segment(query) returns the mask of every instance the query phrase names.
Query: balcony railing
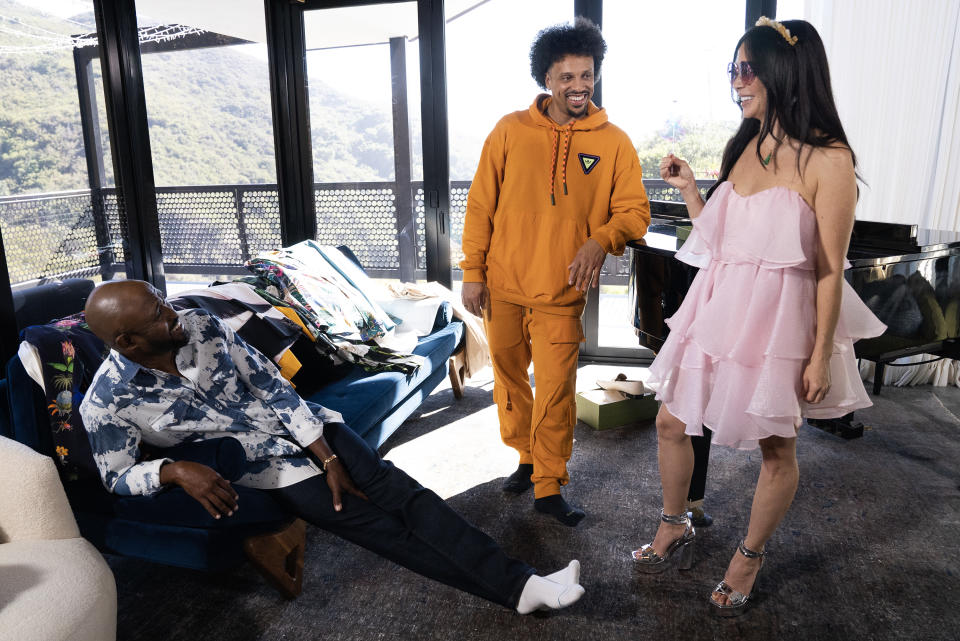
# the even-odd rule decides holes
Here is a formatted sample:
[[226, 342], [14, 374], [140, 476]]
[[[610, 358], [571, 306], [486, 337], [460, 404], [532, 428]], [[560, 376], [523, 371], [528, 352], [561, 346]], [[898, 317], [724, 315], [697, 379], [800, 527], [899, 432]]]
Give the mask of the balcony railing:
[[[107, 280], [124, 268], [125, 217], [113, 188], [96, 191], [83, 190], [26, 196], [0, 197], [0, 220], [12, 286], [25, 286], [40, 281], [99, 275]], [[165, 272], [173, 274], [222, 275], [247, 273], [242, 264], [259, 252], [281, 246], [280, 217], [276, 184], [174, 187], [158, 187], [156, 191]], [[392, 182], [366, 182], [362, 183], [317, 183], [314, 190], [318, 224], [317, 241], [325, 245], [349, 244], [372, 277], [399, 278], [401, 269], [396, 222], [397, 186]], [[451, 260], [455, 278], [459, 278], [460, 245], [470, 181], [451, 181], [450, 207], [451, 229]], [[422, 183], [413, 182], [410, 196], [415, 218], [414, 272], [417, 278], [426, 277], [424, 208]], [[601, 278], [604, 284], [627, 284], [630, 266], [629, 257], [609, 258]], [[661, 180], [644, 180], [648, 194], [652, 200], [679, 200], [679, 195]], [[697, 181], [702, 191], [714, 181]]]

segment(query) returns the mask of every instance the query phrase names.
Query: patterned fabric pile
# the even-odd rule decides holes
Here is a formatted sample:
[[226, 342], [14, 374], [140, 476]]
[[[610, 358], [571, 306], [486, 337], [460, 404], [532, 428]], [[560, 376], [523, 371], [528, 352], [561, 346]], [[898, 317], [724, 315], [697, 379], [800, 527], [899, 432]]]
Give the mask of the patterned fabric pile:
[[255, 275], [237, 280], [252, 286], [260, 297], [301, 328], [316, 344], [317, 350], [331, 359], [335, 364], [354, 363], [369, 371], [398, 371], [408, 374], [413, 372], [424, 362], [420, 356], [396, 351], [385, 346], [397, 324], [378, 304], [363, 292], [370, 285], [363, 271], [335, 248], [321, 246], [312, 241], [305, 241], [290, 247], [262, 253], [246, 265]]

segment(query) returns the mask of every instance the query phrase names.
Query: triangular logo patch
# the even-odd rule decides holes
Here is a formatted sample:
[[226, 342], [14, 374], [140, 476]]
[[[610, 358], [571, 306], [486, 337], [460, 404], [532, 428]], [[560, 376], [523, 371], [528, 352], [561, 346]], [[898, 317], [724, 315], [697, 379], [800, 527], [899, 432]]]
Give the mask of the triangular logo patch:
[[589, 174], [593, 170], [600, 160], [599, 156], [583, 153], [579, 153], [578, 156], [584, 174]]

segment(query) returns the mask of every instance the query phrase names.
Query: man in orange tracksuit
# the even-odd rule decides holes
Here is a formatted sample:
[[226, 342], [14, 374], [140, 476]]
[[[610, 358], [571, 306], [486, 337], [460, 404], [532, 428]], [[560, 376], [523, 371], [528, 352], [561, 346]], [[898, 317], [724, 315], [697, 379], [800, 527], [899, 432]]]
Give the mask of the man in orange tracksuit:
[[[642, 238], [650, 221], [649, 208], [637, 154], [626, 133], [608, 122], [606, 113], [590, 101], [606, 47], [599, 29], [591, 21], [579, 17], [573, 25], [560, 25], [541, 31], [531, 49], [531, 74], [550, 94], [540, 94], [529, 109], [504, 116], [488, 137], [469, 193], [463, 237], [463, 303], [472, 313], [484, 317], [495, 377], [494, 398], [498, 408], [502, 440], [520, 453], [520, 466], [505, 482], [504, 490], [520, 493], [534, 485], [535, 508], [573, 527], [585, 516], [583, 511], [566, 503], [559, 491], [570, 480], [565, 466], [571, 454], [576, 413], [575, 390], [579, 343], [584, 340], [580, 320], [588, 287], [597, 285], [606, 254], [622, 255], [627, 240]], [[537, 396], [532, 393], [527, 370], [532, 358]]]

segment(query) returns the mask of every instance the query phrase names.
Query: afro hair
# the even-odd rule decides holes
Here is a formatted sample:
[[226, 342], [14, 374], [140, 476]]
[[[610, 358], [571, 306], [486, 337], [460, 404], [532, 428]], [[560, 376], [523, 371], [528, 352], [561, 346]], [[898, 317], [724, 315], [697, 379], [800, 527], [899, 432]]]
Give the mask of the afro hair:
[[575, 18], [574, 25], [562, 24], [544, 29], [538, 33], [530, 52], [531, 73], [534, 79], [541, 88], [546, 89], [545, 76], [552, 65], [568, 55], [593, 57], [594, 63], [594, 76], [599, 77], [601, 64], [606, 51], [606, 44], [597, 25], [583, 16]]

